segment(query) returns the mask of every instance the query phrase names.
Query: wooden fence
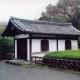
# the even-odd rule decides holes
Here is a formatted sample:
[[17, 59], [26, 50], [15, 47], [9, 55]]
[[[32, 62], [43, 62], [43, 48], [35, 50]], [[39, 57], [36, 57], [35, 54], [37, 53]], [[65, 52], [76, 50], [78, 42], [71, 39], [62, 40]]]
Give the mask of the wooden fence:
[[43, 60], [42, 62], [43, 58], [44, 57], [32, 56], [31, 58], [31, 62], [37, 64], [43, 64]]
[[53, 59], [49, 58], [44, 58], [43, 60], [43, 64], [48, 66], [51, 67], [64, 69], [68, 70], [72, 69], [70, 70], [75, 70], [80, 71], [80, 60], [74, 60], [62, 59], [57, 59], [51, 58]]
[[47, 66], [55, 68], [60, 68], [58, 69], [62, 68], [61, 69], [71, 70], [75, 70], [80, 71], [80, 60], [73, 60], [63, 59], [59, 59], [49, 58], [45, 58], [36, 56], [32, 56], [32, 63], [39, 64], [47, 65]]

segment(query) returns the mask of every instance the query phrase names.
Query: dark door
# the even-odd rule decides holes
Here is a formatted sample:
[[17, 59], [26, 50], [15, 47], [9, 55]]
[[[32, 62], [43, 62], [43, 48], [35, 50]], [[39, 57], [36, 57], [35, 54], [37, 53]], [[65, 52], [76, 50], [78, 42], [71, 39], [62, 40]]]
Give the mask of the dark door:
[[71, 48], [71, 41], [70, 40], [66, 40], [65, 43], [65, 48], [66, 50], [70, 50]]
[[27, 59], [27, 39], [18, 39], [17, 42], [17, 55], [18, 59], [28, 60]]
[[49, 50], [49, 44], [48, 40], [41, 40], [41, 51], [43, 51], [44, 52]]

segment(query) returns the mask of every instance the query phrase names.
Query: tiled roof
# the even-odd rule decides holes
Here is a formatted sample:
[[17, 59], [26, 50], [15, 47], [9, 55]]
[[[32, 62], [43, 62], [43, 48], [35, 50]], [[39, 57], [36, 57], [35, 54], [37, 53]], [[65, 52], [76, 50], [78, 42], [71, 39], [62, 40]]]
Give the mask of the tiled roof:
[[80, 35], [80, 31], [75, 28], [69, 23], [59, 23], [55, 22], [43, 21], [34, 21], [22, 19], [12, 17], [10, 20], [12, 23], [13, 25], [14, 23], [15, 27], [17, 27], [19, 30], [31, 33], [36, 33], [49, 34], [57, 34], [70, 35]]

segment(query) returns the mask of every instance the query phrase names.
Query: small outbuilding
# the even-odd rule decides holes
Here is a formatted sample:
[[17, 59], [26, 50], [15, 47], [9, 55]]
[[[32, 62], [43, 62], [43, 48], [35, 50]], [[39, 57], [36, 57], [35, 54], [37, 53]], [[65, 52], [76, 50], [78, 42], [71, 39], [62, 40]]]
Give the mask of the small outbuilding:
[[3, 34], [1, 35], [6, 36], [14, 37], [15, 39], [15, 58], [20, 59], [29, 60], [31, 59], [31, 55], [32, 57], [35, 53], [37, 54], [41, 54], [38, 52], [54, 51], [62, 51], [71, 49], [74, 50], [76, 49], [77, 51], [78, 47], [78, 38], [80, 35], [80, 31], [73, 27], [72, 24], [68, 23], [59, 23], [55, 22], [43, 21], [36, 21], [21, 19], [13, 17], [11, 17], [7, 26]]

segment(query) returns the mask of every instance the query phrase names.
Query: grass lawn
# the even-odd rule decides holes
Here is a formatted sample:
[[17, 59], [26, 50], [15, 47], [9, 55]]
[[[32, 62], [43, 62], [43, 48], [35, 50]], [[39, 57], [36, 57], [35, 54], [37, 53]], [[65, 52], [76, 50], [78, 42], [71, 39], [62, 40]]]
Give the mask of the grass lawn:
[[80, 50], [70, 50], [66, 51], [60, 51], [54, 52], [50, 52], [46, 55], [43, 57], [48, 58], [53, 58], [66, 59], [79, 59], [80, 61]]

